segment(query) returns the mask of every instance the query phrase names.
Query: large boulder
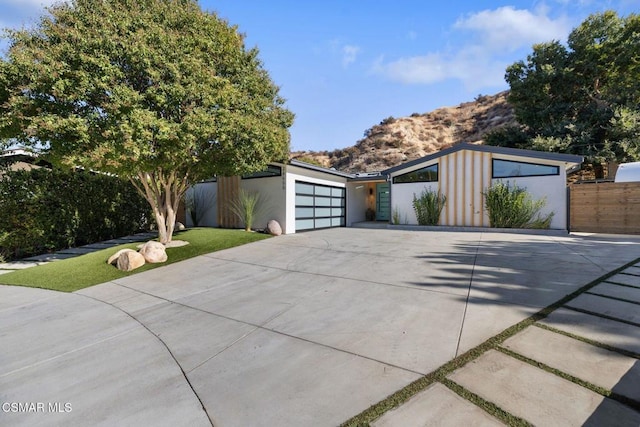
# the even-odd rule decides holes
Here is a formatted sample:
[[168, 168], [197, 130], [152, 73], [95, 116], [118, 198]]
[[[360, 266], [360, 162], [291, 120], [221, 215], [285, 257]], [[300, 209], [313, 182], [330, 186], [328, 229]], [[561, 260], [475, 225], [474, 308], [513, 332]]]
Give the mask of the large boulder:
[[274, 236], [278, 236], [282, 234], [282, 229], [279, 223], [275, 220], [270, 220], [268, 223], [266, 228], [268, 233]]
[[167, 261], [167, 256], [165, 247], [162, 243], [155, 241], [148, 241], [141, 247], [139, 251], [148, 263], [161, 263]]
[[131, 250], [124, 250], [119, 256], [116, 261], [116, 266], [119, 270], [124, 271], [131, 271], [144, 265], [145, 263], [145, 259], [143, 255], [135, 251]]
[[107, 261], [107, 263], [112, 265], [116, 263], [117, 259], [119, 258], [122, 253], [129, 252], [137, 252], [132, 249], [123, 249], [119, 250], [111, 256], [109, 258]]

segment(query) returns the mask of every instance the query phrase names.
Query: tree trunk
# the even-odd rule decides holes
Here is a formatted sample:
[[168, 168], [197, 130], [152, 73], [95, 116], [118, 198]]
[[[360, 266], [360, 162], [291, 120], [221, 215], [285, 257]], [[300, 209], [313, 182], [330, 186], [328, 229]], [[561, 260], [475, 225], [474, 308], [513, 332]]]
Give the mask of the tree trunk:
[[184, 195], [188, 187], [187, 177], [177, 177], [175, 170], [167, 174], [161, 170], [149, 173], [141, 172], [137, 174], [137, 179], [132, 178], [131, 182], [150, 204], [158, 227], [159, 241], [165, 245], [171, 242], [175, 226], [176, 214], [181, 199]]

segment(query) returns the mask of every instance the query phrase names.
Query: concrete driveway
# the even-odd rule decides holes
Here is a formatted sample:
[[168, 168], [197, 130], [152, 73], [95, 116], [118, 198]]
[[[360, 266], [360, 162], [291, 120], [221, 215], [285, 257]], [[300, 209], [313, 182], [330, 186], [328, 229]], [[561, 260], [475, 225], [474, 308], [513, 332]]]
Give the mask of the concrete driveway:
[[[337, 425], [460, 354], [600, 276], [640, 256], [637, 236], [547, 236], [482, 232], [427, 232], [341, 228], [284, 236], [214, 253], [69, 294], [0, 285], [0, 425], [198, 425], [235, 426]], [[10, 403], [42, 403], [44, 410], [33, 410]]]

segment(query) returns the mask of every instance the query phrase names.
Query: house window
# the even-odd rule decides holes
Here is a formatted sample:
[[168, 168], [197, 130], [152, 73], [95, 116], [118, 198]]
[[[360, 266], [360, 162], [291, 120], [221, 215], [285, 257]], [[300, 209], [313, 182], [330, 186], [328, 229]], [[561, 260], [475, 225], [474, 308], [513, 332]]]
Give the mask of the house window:
[[542, 176], [559, 175], [559, 166], [538, 164], [496, 159], [492, 159], [492, 178], [526, 177], [537, 176]]
[[266, 170], [253, 173], [252, 174], [242, 175], [242, 179], [248, 179], [268, 177], [278, 176], [282, 176], [282, 168], [278, 166], [272, 165], [268, 165]]
[[427, 182], [438, 182], [438, 164], [434, 164], [402, 175], [397, 176], [393, 178], [393, 184], [402, 183]]

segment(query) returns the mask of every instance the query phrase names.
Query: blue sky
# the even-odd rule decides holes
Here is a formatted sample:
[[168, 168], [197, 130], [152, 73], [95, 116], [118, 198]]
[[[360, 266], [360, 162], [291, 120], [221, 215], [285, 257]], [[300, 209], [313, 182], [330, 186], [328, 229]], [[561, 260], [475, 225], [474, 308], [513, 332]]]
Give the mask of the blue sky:
[[[567, 34], [590, 14], [611, 9], [623, 16], [640, 12], [640, 0], [619, 0], [471, 1], [431, 2], [416, 0], [379, 1], [349, 0], [302, 1], [298, 0], [199, 0], [202, 9], [215, 12], [245, 33], [248, 47], [258, 46], [263, 63], [287, 100], [287, 107], [297, 115], [292, 131], [292, 150], [331, 150], [352, 145], [362, 138], [364, 131], [389, 116], [401, 117], [473, 100], [478, 94], [494, 94], [508, 88], [503, 78], [506, 67], [517, 60], [525, 59], [533, 44], [554, 39], [565, 41]], [[33, 24], [51, 0], [0, 0], [0, 27], [16, 27]]]

